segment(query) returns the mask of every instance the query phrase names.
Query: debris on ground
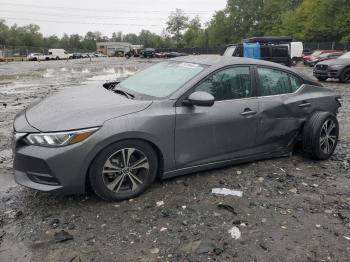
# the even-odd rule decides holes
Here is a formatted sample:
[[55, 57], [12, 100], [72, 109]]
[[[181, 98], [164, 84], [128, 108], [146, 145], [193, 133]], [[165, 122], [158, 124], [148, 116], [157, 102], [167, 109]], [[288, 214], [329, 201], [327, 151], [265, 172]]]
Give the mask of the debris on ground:
[[226, 204], [220, 203], [216, 206], [220, 209], [224, 209], [230, 212], [235, 215], [237, 215], [237, 213], [234, 208], [235, 207], [231, 207], [233, 206]]
[[243, 193], [242, 191], [235, 190], [224, 188], [213, 188], [212, 190], [212, 194], [220, 195], [224, 195], [226, 196], [228, 195], [233, 196], [242, 197]]
[[159, 207], [164, 205], [164, 201], [158, 201], [157, 203], [156, 201], [156, 206]]
[[233, 228], [232, 226], [232, 228], [228, 230], [228, 232], [231, 236], [233, 239], [239, 239], [241, 236], [241, 232], [239, 228], [234, 226]]
[[151, 254], [158, 254], [160, 250], [157, 248], [152, 248], [150, 251]]
[[54, 236], [54, 240], [57, 242], [64, 242], [69, 240], [73, 240], [73, 236], [66, 231], [65, 230], [61, 230], [57, 232], [55, 232]]

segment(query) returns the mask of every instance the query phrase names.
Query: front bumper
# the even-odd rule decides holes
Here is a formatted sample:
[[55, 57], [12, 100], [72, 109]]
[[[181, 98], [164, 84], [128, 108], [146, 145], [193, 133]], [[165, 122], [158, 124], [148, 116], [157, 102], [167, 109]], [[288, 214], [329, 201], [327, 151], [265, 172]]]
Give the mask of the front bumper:
[[325, 70], [320, 70], [315, 68], [313, 72], [313, 74], [315, 77], [319, 77], [336, 78], [340, 78], [341, 71], [336, 69], [329, 68]]
[[15, 142], [13, 147], [14, 151], [14, 165], [13, 163], [15, 180], [18, 184], [38, 190], [54, 192], [62, 194], [81, 194], [85, 192], [85, 187], [86, 175], [90, 161], [88, 158], [88, 153], [91, 149], [92, 145], [87, 141], [63, 147], [53, 148], [43, 147], [24, 144], [26, 143], [20, 140]]

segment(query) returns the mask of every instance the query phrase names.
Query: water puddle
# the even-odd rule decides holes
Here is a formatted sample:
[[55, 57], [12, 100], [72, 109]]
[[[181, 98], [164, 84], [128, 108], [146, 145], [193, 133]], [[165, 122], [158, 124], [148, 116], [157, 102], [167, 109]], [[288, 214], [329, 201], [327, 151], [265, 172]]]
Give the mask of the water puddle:
[[140, 70], [136, 67], [117, 67], [113, 68], [103, 68], [102, 70], [103, 74], [99, 75], [97, 75], [87, 78], [87, 81], [98, 81], [96, 82], [109, 81], [114, 80], [121, 77], [127, 77], [132, 75], [136, 73], [136, 72]]

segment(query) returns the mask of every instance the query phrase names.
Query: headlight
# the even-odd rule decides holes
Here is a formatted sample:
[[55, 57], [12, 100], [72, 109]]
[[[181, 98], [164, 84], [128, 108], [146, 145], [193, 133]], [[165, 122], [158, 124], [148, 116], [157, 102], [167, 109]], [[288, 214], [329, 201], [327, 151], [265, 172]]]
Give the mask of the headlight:
[[56, 147], [74, 144], [82, 141], [86, 139], [96, 131], [99, 129], [97, 128], [91, 128], [89, 129], [63, 132], [47, 133], [33, 133], [28, 135], [24, 138], [25, 142], [31, 145], [34, 145], [50, 147]]

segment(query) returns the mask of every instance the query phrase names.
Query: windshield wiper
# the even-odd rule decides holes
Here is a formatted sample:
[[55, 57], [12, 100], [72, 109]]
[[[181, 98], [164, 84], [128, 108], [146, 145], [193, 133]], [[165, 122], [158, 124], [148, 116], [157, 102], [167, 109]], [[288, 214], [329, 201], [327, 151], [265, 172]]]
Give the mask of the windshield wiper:
[[121, 89], [112, 89], [112, 91], [116, 93], [124, 96], [129, 99], [134, 99], [135, 96]]

